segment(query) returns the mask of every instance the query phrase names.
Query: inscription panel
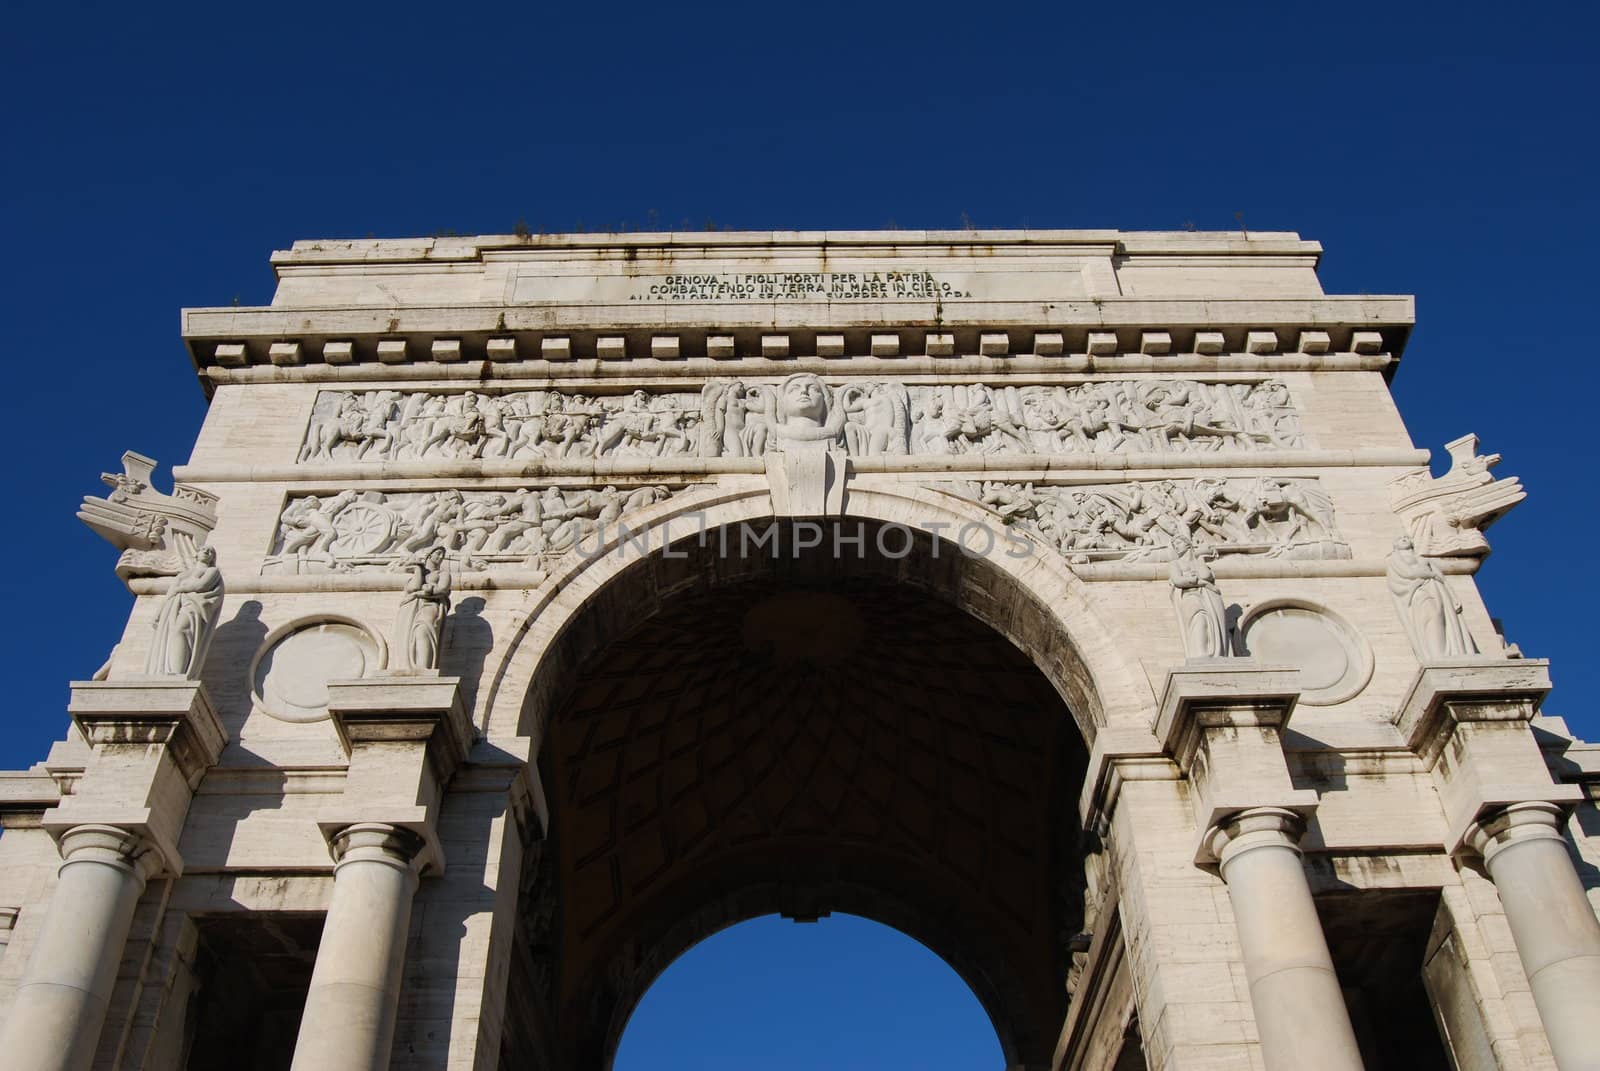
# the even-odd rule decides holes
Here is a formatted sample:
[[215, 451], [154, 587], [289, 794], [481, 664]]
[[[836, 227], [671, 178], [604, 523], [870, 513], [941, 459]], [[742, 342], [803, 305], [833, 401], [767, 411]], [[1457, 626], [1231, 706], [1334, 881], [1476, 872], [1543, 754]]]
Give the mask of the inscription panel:
[[643, 280], [629, 295], [632, 301], [858, 301], [955, 299], [975, 296], [969, 287], [976, 285], [970, 273], [957, 275], [924, 271], [866, 271], [842, 272], [681, 273]]
[[573, 304], [692, 303], [699, 304], [780, 303], [994, 301], [1058, 301], [1087, 297], [1084, 266], [1071, 266], [1047, 270], [1015, 271], [945, 270], [929, 264], [913, 268], [881, 262], [853, 263], [829, 271], [827, 262], [815, 261], [794, 266], [752, 271], [720, 270], [718, 263], [679, 270], [609, 276], [529, 274], [516, 277], [510, 291], [512, 301], [519, 304]]

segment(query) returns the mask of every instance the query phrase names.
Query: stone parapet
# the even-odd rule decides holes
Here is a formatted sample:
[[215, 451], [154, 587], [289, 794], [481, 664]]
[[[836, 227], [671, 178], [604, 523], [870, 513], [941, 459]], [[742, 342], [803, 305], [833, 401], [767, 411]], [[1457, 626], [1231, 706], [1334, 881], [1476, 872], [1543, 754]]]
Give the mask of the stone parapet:
[[1410, 297], [1325, 296], [1314, 274], [1321, 247], [1295, 235], [1129, 234], [1110, 231], [901, 231], [501, 236], [427, 241], [305, 242], [273, 256], [280, 285], [270, 308], [186, 309], [183, 330], [197, 367], [224, 380], [256, 364], [292, 377], [323, 367], [357, 379], [363, 366], [496, 369], [499, 374], [530, 374], [629, 362], [630, 370], [695, 374], [695, 365], [812, 358], [838, 363], [925, 361], [1041, 362], [1040, 368], [1119, 359], [1213, 368], [1241, 358], [1289, 361], [1294, 367], [1384, 366], [1401, 351], [1414, 316]]

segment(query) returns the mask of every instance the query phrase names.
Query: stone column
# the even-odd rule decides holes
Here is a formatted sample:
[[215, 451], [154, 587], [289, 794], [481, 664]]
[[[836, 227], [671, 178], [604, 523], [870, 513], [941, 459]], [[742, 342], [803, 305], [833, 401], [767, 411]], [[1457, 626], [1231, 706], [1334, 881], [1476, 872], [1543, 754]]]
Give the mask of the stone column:
[[1517, 803], [1491, 813], [1469, 830], [1469, 845], [1480, 854], [1496, 887], [1553, 1054], [1561, 1071], [1594, 1067], [1597, 1046], [1596, 1016], [1600, 1013], [1600, 924], [1574, 867], [1562, 832], [1567, 810], [1548, 802]]
[[334, 860], [334, 887], [296, 1044], [292, 1071], [380, 1071], [387, 1069], [396, 1026], [407, 937], [419, 874], [443, 871], [444, 859], [437, 828], [444, 787], [471, 747], [472, 727], [461, 704], [459, 679], [422, 675], [329, 683], [329, 712], [350, 760], [343, 794], [319, 820]]
[[418, 883], [417, 865], [423, 839], [408, 830], [380, 823], [350, 825], [334, 834], [332, 849], [336, 860], [334, 890], [317, 955], [292, 1064], [293, 1071], [381, 1071], [389, 1066], [412, 902]]
[[139, 836], [113, 826], [85, 825], [72, 828], [59, 837], [63, 859], [59, 878], [36, 949], [20, 982], [0, 1040], [0, 1051], [10, 1065], [45, 1071], [77, 1071], [91, 1067], [136, 906], [149, 877], [161, 868], [161, 860]]
[[73, 683], [69, 713], [93, 751], [74, 792], [40, 822], [57, 841], [63, 860], [47, 914], [0, 1038], [0, 1056], [11, 1066], [48, 1071], [84, 1071], [93, 1062], [136, 907], [150, 876], [182, 873], [176, 845], [195, 787], [207, 768], [216, 762], [226, 738], [201, 684], [177, 679]]
[[1473, 658], [1423, 664], [1396, 716], [1395, 723], [1432, 774], [1445, 812], [1448, 832], [1444, 848], [1460, 857], [1480, 856], [1495, 885], [1551, 1049], [1561, 1071], [1593, 1068], [1596, 1014], [1600, 1012], [1600, 923], [1585, 895], [1561, 830], [1566, 816], [1583, 797], [1578, 786], [1555, 784], [1529, 725], [1550, 686], [1547, 661]]
[[1304, 817], [1292, 810], [1259, 806], [1232, 814], [1210, 830], [1210, 849], [1216, 856], [1231, 899], [1265, 1065], [1270, 1069], [1360, 1069], [1363, 1063], [1301, 861], [1299, 841], [1305, 827]]
[[1298, 695], [1298, 672], [1232, 659], [1194, 661], [1169, 673], [1154, 731], [1194, 787], [1201, 835], [1194, 857], [1197, 865], [1218, 867], [1229, 892], [1265, 1065], [1268, 1071], [1361, 1071], [1363, 1063], [1301, 861], [1299, 839], [1318, 802], [1315, 792], [1293, 789], [1280, 739]]

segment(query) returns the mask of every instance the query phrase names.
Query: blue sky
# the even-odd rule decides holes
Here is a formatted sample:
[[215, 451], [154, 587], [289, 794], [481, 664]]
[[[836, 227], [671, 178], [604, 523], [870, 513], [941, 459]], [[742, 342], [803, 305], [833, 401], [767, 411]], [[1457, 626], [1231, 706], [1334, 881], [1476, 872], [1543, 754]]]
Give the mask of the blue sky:
[[1005, 1061], [986, 1013], [962, 980], [932, 952], [901, 933], [853, 915], [832, 915], [809, 925], [770, 916], [749, 921], [707, 938], [669, 966], [633, 1012], [617, 1055], [614, 1071], [748, 1071], [752, 1068], [974, 1069], [1000, 1071]]
[[[1415, 293], [1420, 319], [1394, 387], [1415, 442], [1432, 448], [1471, 430], [1527, 485], [1531, 498], [1491, 531], [1496, 553], [1479, 576], [1488, 603], [1527, 654], [1551, 657], [1557, 687], [1546, 709], [1599, 736], [1594, 617], [1600, 581], [1585, 555], [1600, 524], [1594, 490], [1594, 249], [1598, 225], [1594, 113], [1600, 98], [1594, 5], [1208, 4], [876, 4], [166, 5], [13, 3], [0, 42], [0, 184], [11, 251], [3, 260], [5, 416], [12, 461], [10, 522], [0, 528], [8, 579], [3, 629], [7, 694], [0, 768], [38, 761], [64, 726], [66, 683], [101, 664], [132, 601], [112, 574], [114, 552], [72, 517], [78, 501], [130, 446], [169, 464], [187, 458], [204, 406], [177, 332], [179, 307], [269, 300], [268, 253], [298, 238], [506, 232], [520, 219], [536, 230], [717, 224], [741, 228], [1002, 227], [1235, 228], [1295, 230], [1326, 245], [1321, 278], [1329, 292]], [[844, 955], [852, 944], [827, 925], [800, 932]], [[927, 972], [907, 958], [901, 983], [919, 993]], [[876, 980], [846, 1010], [897, 986]], [[766, 948], [755, 926], [744, 951], [755, 962]], [[931, 1003], [928, 1023], [958, 1021]]]

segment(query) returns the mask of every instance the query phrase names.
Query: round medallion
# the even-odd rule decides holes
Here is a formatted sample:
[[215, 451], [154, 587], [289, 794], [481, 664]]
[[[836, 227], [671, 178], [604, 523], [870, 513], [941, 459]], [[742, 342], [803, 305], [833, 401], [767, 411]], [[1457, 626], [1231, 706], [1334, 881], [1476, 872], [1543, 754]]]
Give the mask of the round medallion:
[[314, 721], [327, 717], [328, 681], [361, 678], [382, 668], [383, 652], [378, 640], [364, 628], [342, 620], [322, 620], [298, 625], [268, 644], [257, 658], [251, 674], [256, 706], [273, 717], [292, 722]]
[[1309, 705], [1332, 705], [1352, 698], [1365, 686], [1372, 672], [1372, 658], [1365, 644], [1344, 622], [1327, 611], [1305, 604], [1280, 601], [1253, 608], [1240, 625], [1242, 653], [1264, 664], [1295, 667], [1300, 671], [1302, 691], [1299, 702]]

